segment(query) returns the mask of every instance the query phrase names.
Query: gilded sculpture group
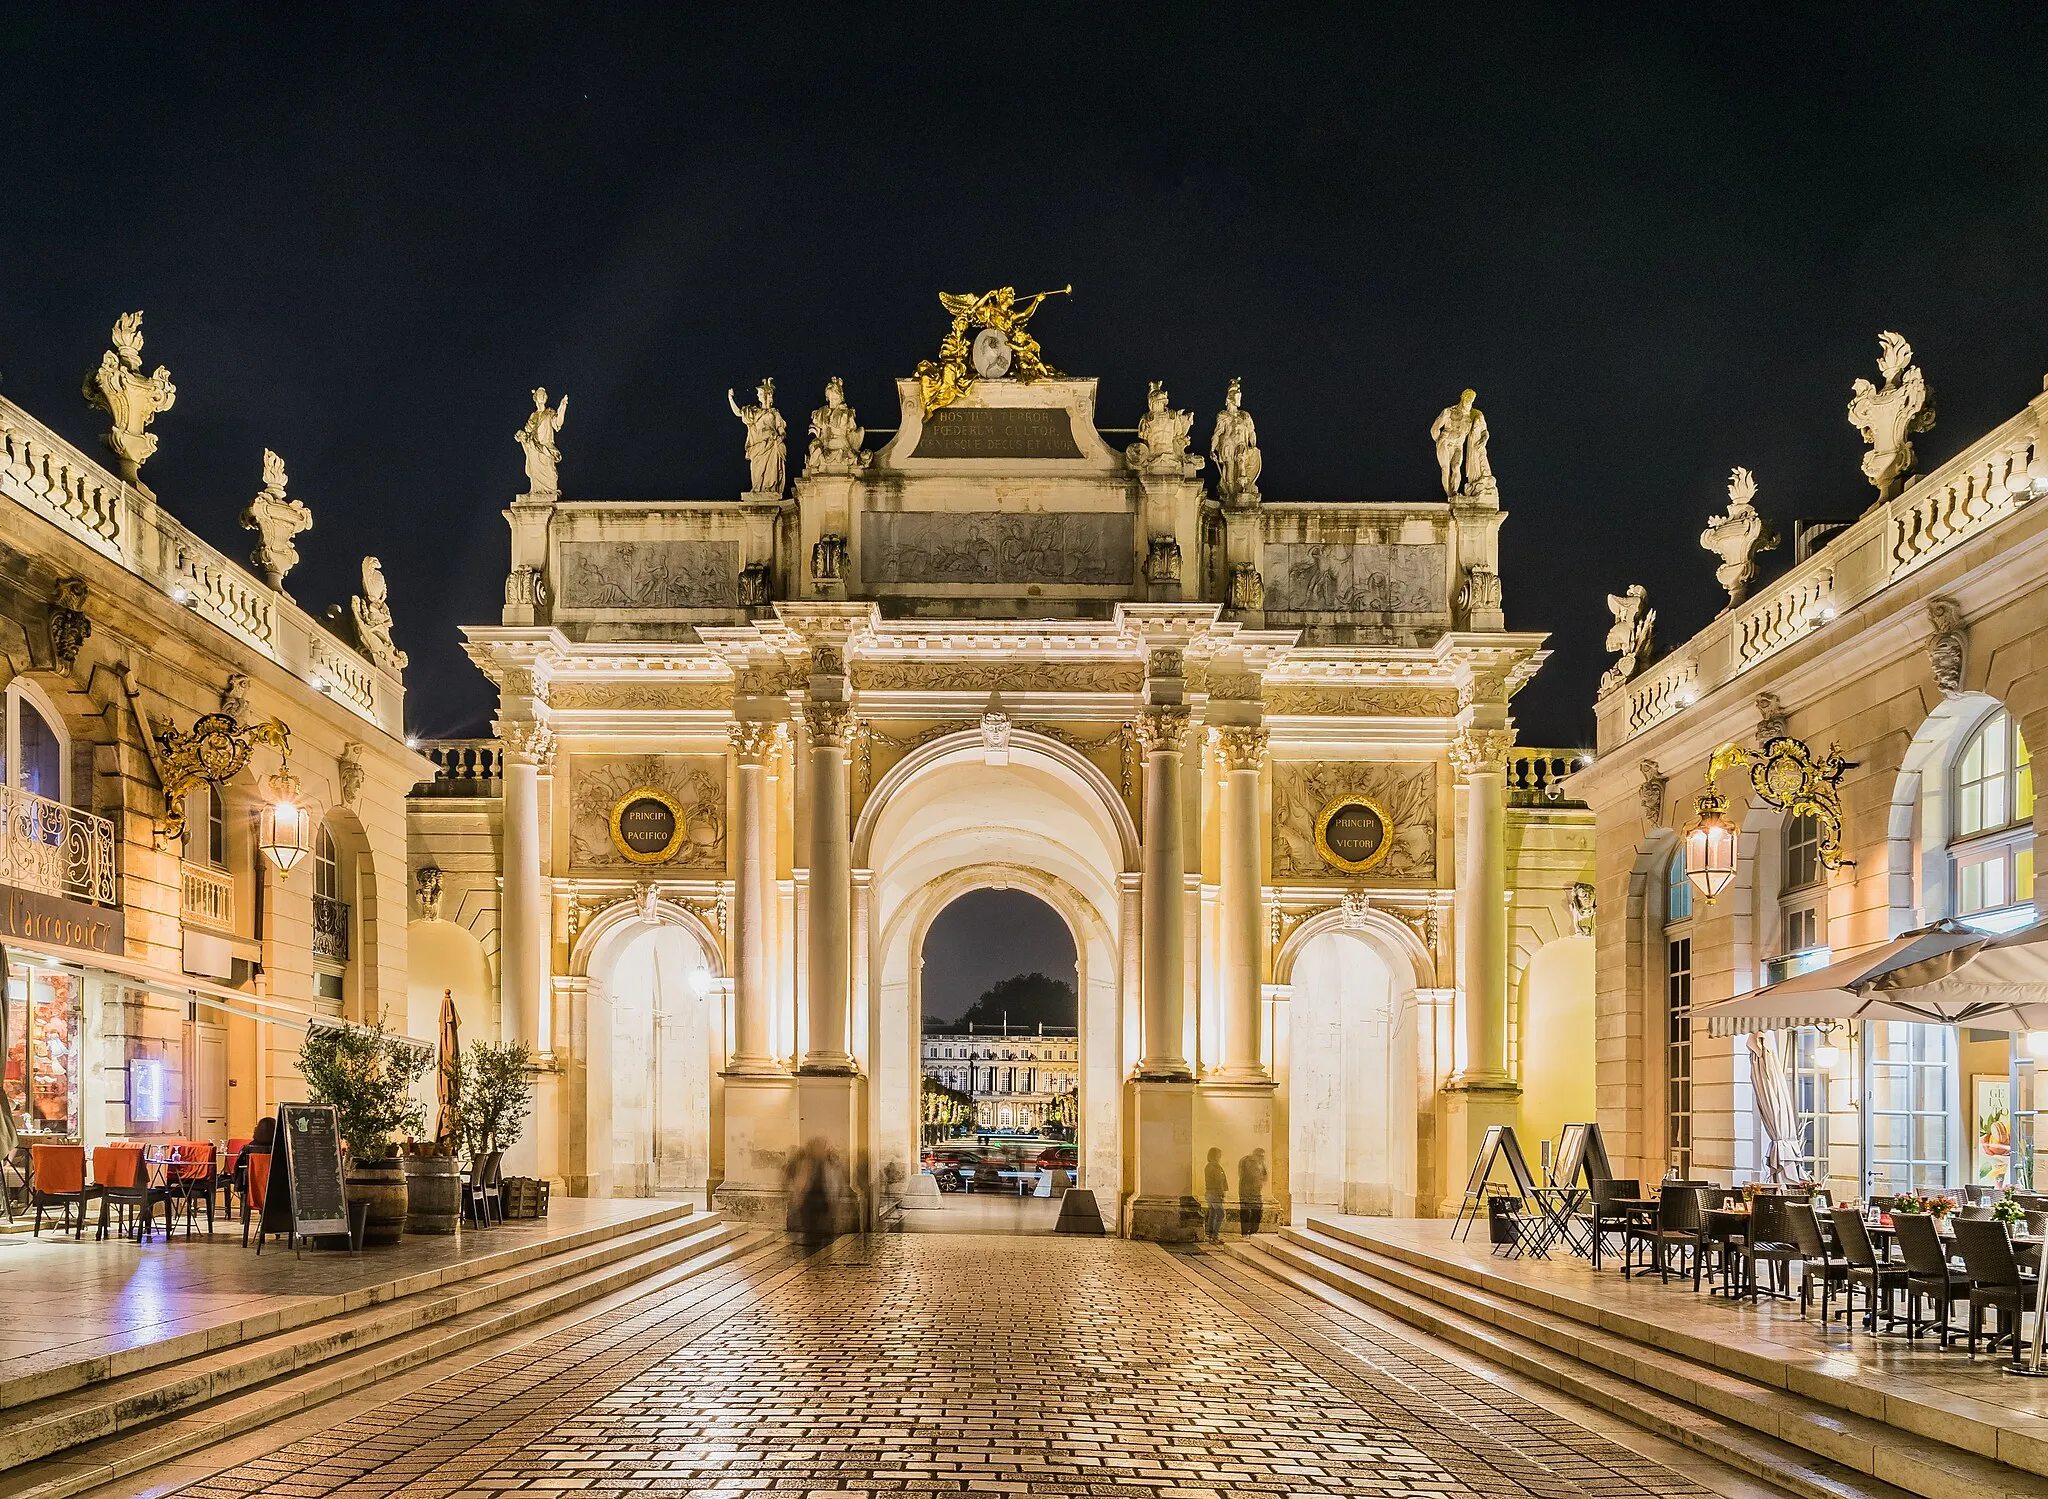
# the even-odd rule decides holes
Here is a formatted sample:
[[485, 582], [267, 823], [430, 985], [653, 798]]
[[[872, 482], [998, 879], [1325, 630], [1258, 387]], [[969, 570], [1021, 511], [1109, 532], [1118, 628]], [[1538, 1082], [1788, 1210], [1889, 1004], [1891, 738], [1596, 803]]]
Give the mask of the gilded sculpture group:
[[[1868, 445], [1860, 467], [1883, 503], [1897, 496], [1916, 458], [1910, 436], [1930, 430], [1936, 421], [1931, 389], [1913, 361], [1912, 347], [1900, 334], [1888, 330], [1880, 333], [1879, 385], [1861, 377], [1854, 381], [1846, 416]], [[1778, 533], [1755, 509], [1756, 479], [1749, 469], [1737, 466], [1730, 475], [1728, 511], [1710, 516], [1699, 545], [1721, 559], [1715, 577], [1728, 594], [1731, 609], [1742, 603], [1758, 571], [1754, 557], [1779, 545]], [[1602, 694], [1627, 682], [1652, 658], [1655, 611], [1647, 608], [1645, 588], [1638, 584], [1606, 599], [1613, 621], [1604, 644], [1618, 658], [1602, 678]]]

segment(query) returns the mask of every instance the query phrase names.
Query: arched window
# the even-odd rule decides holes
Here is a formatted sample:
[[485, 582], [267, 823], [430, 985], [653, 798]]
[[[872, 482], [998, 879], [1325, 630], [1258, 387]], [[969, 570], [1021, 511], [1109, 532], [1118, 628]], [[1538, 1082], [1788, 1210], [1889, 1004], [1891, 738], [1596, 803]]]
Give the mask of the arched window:
[[1965, 740], [1954, 764], [1952, 787], [1954, 814], [1949, 846], [1953, 916], [1992, 930], [2010, 930], [2032, 921], [2034, 880], [2033, 789], [2029, 749], [2009, 711], [1994, 708]]
[[345, 861], [327, 825], [323, 821], [314, 838], [313, 955], [315, 962], [315, 996], [339, 1012], [346, 995], [346, 970], [350, 955], [350, 925], [349, 884]]
[[15, 683], [6, 688], [4, 736], [0, 736], [0, 780], [10, 787], [58, 802], [67, 801], [67, 740], [57, 721], [24, 683]]
[[1669, 1166], [1681, 1179], [1691, 1175], [1692, 1089], [1691, 1023], [1692, 1019], [1692, 886], [1684, 872], [1682, 855], [1674, 855], [1668, 863], [1664, 906], [1667, 1111], [1666, 1132]]

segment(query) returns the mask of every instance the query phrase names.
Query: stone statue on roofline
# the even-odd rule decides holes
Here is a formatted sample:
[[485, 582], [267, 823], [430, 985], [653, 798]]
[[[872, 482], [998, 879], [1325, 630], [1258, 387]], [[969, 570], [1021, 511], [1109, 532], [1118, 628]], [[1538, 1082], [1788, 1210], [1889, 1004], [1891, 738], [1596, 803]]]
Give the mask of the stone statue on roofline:
[[811, 437], [804, 469], [806, 475], [853, 475], [865, 470], [872, 456], [862, 450], [865, 434], [852, 407], [846, 404], [841, 377], [833, 376], [826, 385], [824, 395], [825, 404], [812, 412], [809, 429]]
[[1646, 590], [1643, 585], [1631, 585], [1622, 596], [1608, 595], [1606, 601], [1613, 619], [1605, 641], [1605, 649], [1618, 655], [1618, 659], [1603, 676], [1600, 691], [1604, 693], [1628, 681], [1648, 659], [1651, 651], [1655, 611], [1646, 607]]
[[529, 495], [534, 497], [553, 496], [559, 493], [558, 466], [562, 456], [554, 440], [566, 423], [567, 395], [563, 394], [556, 408], [550, 410], [545, 386], [532, 390], [533, 409], [515, 438], [524, 453]]
[[313, 526], [311, 511], [301, 501], [286, 497], [288, 478], [281, 456], [266, 448], [262, 461], [263, 487], [241, 514], [241, 527], [256, 532], [259, 539], [249, 559], [272, 589], [282, 589], [284, 578], [300, 559], [294, 543], [295, 537]]
[[1726, 514], [1712, 516], [1700, 537], [1700, 546], [1723, 559], [1716, 571], [1717, 582], [1729, 593], [1729, 608], [1741, 603], [1758, 571], [1754, 558], [1757, 553], [1775, 548], [1779, 542], [1778, 535], [1752, 504], [1758, 488], [1752, 472], [1739, 466], [1732, 470], [1728, 490], [1730, 505]]
[[177, 391], [164, 366], [145, 376], [140, 355], [144, 340], [140, 330], [142, 311], [122, 315], [112, 329], [111, 346], [85, 378], [81, 393], [89, 406], [105, 411], [112, 419], [112, 429], [101, 437], [102, 444], [114, 455], [117, 474], [146, 498], [155, 499], [154, 493], [140, 479], [139, 468], [157, 449], [159, 439], [147, 430], [156, 415], [173, 407]]
[[361, 569], [363, 592], [351, 600], [358, 643], [376, 666], [391, 671], [402, 671], [408, 664], [408, 654], [396, 648], [391, 635], [393, 616], [388, 604], [388, 588], [379, 559], [373, 556], [363, 558]]
[[1137, 429], [1138, 440], [1125, 450], [1128, 468], [1143, 473], [1162, 473], [1177, 477], [1191, 477], [1200, 471], [1202, 459], [1189, 452], [1192, 412], [1170, 408], [1168, 392], [1161, 380], [1149, 384], [1146, 413], [1140, 418]]
[[745, 455], [750, 466], [750, 493], [781, 499], [787, 488], [786, 420], [774, 405], [775, 384], [772, 378], [765, 378], [756, 389], [756, 403], [741, 407], [732, 389], [727, 390], [729, 407], [746, 428]]
[[1498, 501], [1498, 492], [1487, 450], [1489, 432], [1485, 417], [1476, 406], [1476, 392], [1469, 388], [1462, 391], [1457, 403], [1440, 411], [1429, 432], [1436, 449], [1442, 488], [1447, 499]]
[[1878, 365], [1883, 384], [1877, 387], [1861, 377], [1855, 381], [1846, 416], [1869, 446], [1860, 466], [1866, 477], [1878, 489], [1880, 502], [1896, 495], [1916, 456], [1909, 436], [1931, 430], [1936, 420], [1931, 389], [1914, 363], [1912, 347], [1899, 333], [1887, 331], [1880, 333], [1881, 350]]
[[1217, 416], [1212, 435], [1210, 457], [1217, 470], [1216, 496], [1226, 505], [1249, 506], [1258, 503], [1261, 497], [1257, 481], [1263, 468], [1254, 419], [1242, 406], [1242, 382], [1234, 377], [1228, 384], [1223, 410]]

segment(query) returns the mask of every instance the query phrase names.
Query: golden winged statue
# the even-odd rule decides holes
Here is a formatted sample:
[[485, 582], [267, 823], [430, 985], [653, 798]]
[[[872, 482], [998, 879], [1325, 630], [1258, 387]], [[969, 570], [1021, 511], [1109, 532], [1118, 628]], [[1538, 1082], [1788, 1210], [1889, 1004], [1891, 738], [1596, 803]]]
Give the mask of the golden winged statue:
[[1010, 348], [1014, 377], [1026, 381], [1059, 377], [1059, 372], [1044, 362], [1040, 346], [1026, 326], [1047, 297], [1071, 294], [1071, 285], [1019, 299], [1014, 287], [1005, 286], [980, 294], [938, 293], [942, 306], [953, 316], [950, 328], [940, 347], [938, 359], [921, 361], [917, 368], [923, 411], [927, 415], [954, 402], [972, 386], [976, 377], [969, 366], [970, 344], [967, 331], [976, 326], [1000, 333]]

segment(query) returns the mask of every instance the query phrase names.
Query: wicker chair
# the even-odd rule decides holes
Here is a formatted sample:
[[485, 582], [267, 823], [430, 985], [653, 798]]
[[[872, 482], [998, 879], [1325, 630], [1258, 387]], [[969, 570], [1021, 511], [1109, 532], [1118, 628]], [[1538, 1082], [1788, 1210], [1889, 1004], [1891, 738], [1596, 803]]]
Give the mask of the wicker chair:
[[[1777, 1264], [1781, 1281], [1789, 1276], [1789, 1265], [1805, 1256], [1793, 1240], [1789, 1219], [1791, 1205], [1782, 1197], [1771, 1194], [1758, 1195], [1752, 1204], [1749, 1232], [1742, 1240], [1731, 1242], [1731, 1252], [1741, 1267], [1743, 1288], [1753, 1301], [1760, 1293], [1759, 1264]], [[1776, 1294], [1789, 1295], [1789, 1283], [1787, 1279], [1787, 1289]]]
[[1798, 1249], [1802, 1262], [1800, 1296], [1802, 1316], [1808, 1311], [1812, 1286], [1817, 1278], [1821, 1289], [1821, 1310], [1824, 1324], [1832, 1319], [1829, 1309], [1831, 1291], [1837, 1285], [1844, 1286], [1845, 1299], [1850, 1264], [1843, 1253], [1829, 1251], [1815, 1208], [1811, 1204], [1791, 1203], [1784, 1206], [1783, 1216], [1792, 1243]]
[[1701, 1248], [1703, 1219], [1698, 1188], [1667, 1182], [1661, 1189], [1655, 1222], [1633, 1222], [1625, 1232], [1624, 1268], [1626, 1275], [1629, 1244], [1642, 1243], [1648, 1246], [1650, 1258], [1649, 1267], [1656, 1270], [1662, 1283], [1668, 1283], [1670, 1271], [1670, 1253], [1674, 1248], [1697, 1256]]
[[1933, 1218], [1925, 1214], [1898, 1214], [1893, 1217], [1898, 1240], [1907, 1268], [1908, 1337], [1917, 1338], [1923, 1325], [1918, 1312], [1923, 1296], [1933, 1301], [1937, 1311], [1942, 1347], [1947, 1348], [1954, 1330], [1950, 1325], [1951, 1309], [1959, 1301], [1967, 1304], [1971, 1281], [1968, 1274], [1951, 1266]]
[[1598, 1270], [1603, 1239], [1608, 1234], [1620, 1234], [1623, 1239], [1624, 1272], [1628, 1267], [1628, 1231], [1631, 1220], [1629, 1215], [1611, 1206], [1616, 1199], [1641, 1199], [1642, 1191], [1639, 1179], [1608, 1178], [1594, 1183], [1588, 1221], [1590, 1230], [1592, 1267]]
[[1997, 1332], [1992, 1336], [1987, 1351], [1996, 1351], [2001, 1342], [2010, 1342], [2016, 1362], [2021, 1345], [2020, 1330], [2024, 1308], [2034, 1299], [2035, 1287], [2032, 1277], [2024, 1276], [2016, 1260], [2005, 1225], [1972, 1219], [1957, 1221], [1955, 1241], [1964, 1261], [1969, 1281], [1968, 1349], [1974, 1357], [1983, 1308], [1990, 1307], [1997, 1312]]
[[1845, 1299], [1844, 1322], [1853, 1325], [1855, 1289], [1860, 1285], [1866, 1289], [1865, 1327], [1874, 1333], [1879, 1330], [1877, 1309], [1881, 1299], [1889, 1314], [1894, 1295], [1906, 1287], [1907, 1271], [1903, 1265], [1880, 1259], [1859, 1212], [1852, 1208], [1835, 1208], [1832, 1213], [1837, 1244], [1847, 1264], [1844, 1291]]

